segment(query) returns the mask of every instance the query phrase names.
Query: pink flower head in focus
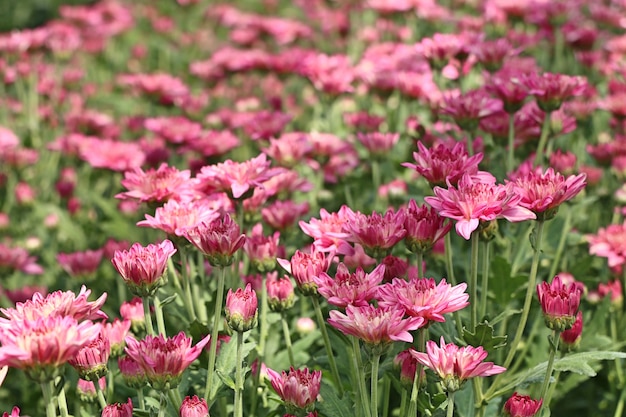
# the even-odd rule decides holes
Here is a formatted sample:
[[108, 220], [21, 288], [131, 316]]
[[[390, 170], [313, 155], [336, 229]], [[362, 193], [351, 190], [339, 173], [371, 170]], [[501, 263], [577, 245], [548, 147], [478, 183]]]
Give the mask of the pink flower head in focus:
[[202, 222], [193, 227], [187, 228], [184, 232], [184, 237], [206, 256], [210, 264], [213, 266], [223, 267], [231, 265], [234, 260], [235, 253], [244, 245], [246, 237], [241, 232], [240, 226], [231, 218], [229, 214], [226, 214], [220, 218], [210, 221]]
[[580, 289], [574, 284], [565, 285], [557, 274], [551, 283], [543, 282], [537, 285], [537, 293], [547, 327], [553, 330], [559, 331], [563, 331], [571, 328], [576, 319], [576, 314], [580, 305], [581, 293]]
[[446, 222], [445, 218], [441, 216], [432, 208], [427, 207], [426, 205], [419, 206], [412, 198], [409, 202], [404, 225], [407, 232], [405, 240], [406, 247], [412, 252], [417, 253], [424, 253], [428, 252], [434, 247], [435, 243], [447, 234], [450, 230], [452, 226], [452, 222]]
[[327, 255], [321, 252], [305, 253], [297, 250], [292, 257], [290, 261], [281, 258], [277, 259], [278, 263], [290, 274], [294, 277], [299, 290], [305, 295], [317, 295], [317, 285], [314, 280], [314, 277], [321, 275], [322, 272], [327, 272], [330, 266], [334, 253]]
[[129, 397], [127, 403], [115, 403], [107, 405], [102, 411], [101, 417], [133, 417], [133, 406], [132, 401]]
[[225, 310], [225, 317], [228, 324], [231, 329], [238, 332], [245, 332], [257, 326], [258, 308], [258, 302], [256, 292], [252, 289], [249, 282], [244, 289], [240, 288], [233, 292], [230, 288], [226, 297]]
[[302, 410], [309, 412], [313, 409], [314, 404], [318, 397], [321, 385], [322, 371], [311, 371], [307, 368], [301, 369], [295, 369], [291, 367], [288, 373], [284, 371], [279, 373], [269, 368], [265, 368], [271, 384], [276, 392], [284, 402], [289, 413], [297, 413]]
[[161, 390], [176, 388], [180, 382], [182, 374], [199, 355], [204, 347], [210, 341], [210, 336], [207, 336], [192, 347], [192, 339], [186, 336], [183, 331], [171, 338], [167, 338], [161, 335], [157, 336], [147, 335], [144, 340], [138, 341], [132, 337], [127, 337], [126, 341], [127, 345], [125, 350], [128, 356], [135, 360], [145, 372], [148, 380], [154, 389]]
[[478, 229], [481, 223], [488, 223], [497, 219], [504, 218], [512, 222], [517, 222], [536, 218], [535, 214], [528, 209], [520, 206], [521, 197], [515, 193], [512, 184], [501, 185], [495, 183], [495, 177], [486, 174], [480, 177], [465, 174], [459, 182], [457, 188], [449, 184], [448, 189], [438, 187], [434, 188], [435, 197], [425, 197], [425, 201], [429, 204], [442, 216], [457, 220], [455, 227], [458, 234], [468, 240], [473, 232]]
[[102, 326], [98, 337], [81, 347], [74, 357], [69, 359], [68, 363], [77, 370], [80, 378], [90, 381], [97, 381], [108, 373], [108, 368], [107, 364], [111, 351], [111, 346], [109, 338], [103, 332]]
[[555, 172], [552, 168], [548, 168], [544, 173], [539, 166], [538, 168], [525, 175], [518, 177], [513, 183], [516, 193], [521, 196], [519, 205], [528, 209], [535, 213], [540, 220], [548, 220], [555, 216], [559, 206], [563, 203], [575, 197], [586, 185], [586, 174], [572, 175], [566, 178], [561, 174]]
[[412, 153], [416, 164], [406, 163], [401, 164], [405, 167], [413, 169], [426, 179], [432, 187], [438, 186], [445, 187], [448, 183], [455, 187], [464, 174], [476, 175], [478, 172], [478, 166], [483, 157], [483, 153], [479, 153], [470, 157], [463, 143], [455, 142], [453, 146], [445, 143], [440, 143], [429, 149], [420, 142], [417, 142], [418, 152]]
[[267, 275], [266, 283], [267, 295], [267, 301], [269, 306], [272, 311], [281, 312], [286, 310], [292, 307], [295, 301], [295, 296], [294, 287], [290, 278], [286, 276], [277, 279], [277, 273], [274, 272]]
[[614, 268], [623, 265], [626, 259], [626, 222], [620, 225], [616, 224], [612, 224], [604, 228], [600, 228], [596, 235], [585, 235], [590, 246], [589, 250], [589, 254], [607, 258], [609, 267]]
[[150, 244], [144, 248], [140, 243], [136, 243], [127, 251], [116, 251], [112, 260], [114, 266], [125, 282], [133, 294], [142, 297], [150, 296], [154, 294], [158, 288], [164, 284], [163, 276], [167, 266], [167, 262], [176, 251], [171, 241], [167, 239], [158, 244]]
[[377, 307], [369, 305], [359, 306], [347, 305], [345, 314], [337, 310], [330, 310], [328, 323], [345, 334], [354, 336], [360, 339], [366, 344], [371, 346], [391, 344], [394, 341], [402, 341], [411, 343], [414, 337], [408, 332], [418, 329], [426, 324], [425, 320], [421, 317], [414, 317], [404, 318], [405, 310], [397, 306], [391, 308]]
[[140, 168], [136, 168], [125, 172], [121, 183], [128, 191], [117, 194], [115, 197], [119, 199], [134, 199], [141, 202], [164, 203], [171, 199], [184, 200], [190, 200], [194, 193], [192, 186], [193, 182], [190, 178], [190, 170], [185, 170], [181, 171], [164, 163], [157, 169], [151, 169], [144, 171]]
[[391, 252], [392, 248], [406, 236], [406, 232], [404, 225], [406, 215], [406, 211], [402, 209], [396, 211], [389, 209], [384, 215], [374, 212], [370, 215], [366, 215], [359, 212], [348, 212], [345, 228], [351, 235], [347, 240], [362, 245], [366, 253], [370, 256], [382, 259]]
[[201, 222], [214, 220], [219, 217], [219, 213], [205, 199], [200, 200], [184, 201], [170, 200], [161, 207], [156, 209], [155, 216], [145, 215], [146, 220], [138, 222], [136, 226], [149, 227], [162, 230], [171, 237], [178, 236], [182, 236], [184, 232], [187, 228], [195, 226]]
[[311, 218], [308, 223], [300, 220], [299, 225], [303, 232], [314, 239], [313, 247], [320, 252], [332, 252], [341, 255], [350, 255], [354, 253], [354, 248], [349, 244], [347, 240], [350, 236], [345, 227], [345, 225], [348, 220], [348, 214], [353, 211], [347, 206], [343, 205], [337, 213], [330, 213], [323, 208], [320, 211], [320, 219]]
[[334, 278], [330, 277], [326, 272], [322, 272], [319, 276], [315, 276], [314, 280], [318, 288], [318, 292], [327, 299], [328, 303], [337, 307], [344, 308], [348, 305], [361, 306], [367, 305], [369, 301], [375, 298], [378, 286], [382, 281], [384, 277], [385, 266], [381, 264], [376, 267], [372, 272], [367, 273], [359, 266], [353, 274], [349, 271], [345, 264], [341, 263], [337, 266], [337, 271]]
[[559, 346], [567, 351], [575, 350], [578, 346], [580, 342], [582, 334], [583, 326], [583, 320], [582, 311], [577, 311], [576, 318], [571, 328], [565, 330], [560, 333], [560, 337], [562, 344]]
[[395, 277], [391, 282], [378, 287], [377, 298], [380, 306], [390, 308], [397, 306], [405, 309], [405, 314], [414, 317], [422, 317], [428, 322], [432, 321], [441, 322], [446, 321], [443, 315], [460, 310], [469, 305], [469, 296], [465, 291], [467, 286], [464, 282], [454, 286], [448, 284], [444, 278], [437, 284], [433, 278], [413, 278], [408, 281]]
[[209, 417], [208, 404], [204, 398], [200, 398], [196, 395], [192, 396], [194, 397], [186, 396], [181, 405], [179, 412], [180, 417]]
[[505, 402], [503, 412], [505, 417], [534, 417], [539, 411], [543, 403], [543, 399], [536, 400], [526, 395], [521, 395], [516, 392]]
[[446, 391], [451, 392], [458, 391], [468, 379], [480, 376], [489, 376], [499, 374], [507, 370], [490, 362], [483, 362], [489, 353], [482, 346], [476, 347], [468, 346], [460, 347], [452, 343], [446, 344], [442, 335], [439, 346], [432, 340], [427, 341], [426, 349], [426, 353], [418, 352], [411, 349], [411, 354], [415, 357], [418, 362], [434, 371], [441, 381]]

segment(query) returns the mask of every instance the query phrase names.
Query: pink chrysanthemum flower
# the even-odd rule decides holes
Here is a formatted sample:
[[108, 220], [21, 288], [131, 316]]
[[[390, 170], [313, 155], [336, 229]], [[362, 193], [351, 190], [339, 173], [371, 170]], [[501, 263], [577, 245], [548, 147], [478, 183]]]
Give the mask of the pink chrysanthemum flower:
[[534, 96], [540, 109], [546, 112], [551, 112], [559, 109], [564, 101], [583, 94], [587, 86], [587, 80], [583, 77], [573, 76], [557, 73], [552, 73], [546, 72], [542, 74], [535, 72], [531, 72], [526, 74], [522, 81], [529, 90], [529, 94]]
[[396, 306], [390, 308], [378, 307], [369, 304], [362, 306], [358, 306], [347, 305], [345, 314], [337, 310], [330, 311], [329, 316], [328, 323], [345, 334], [354, 336], [360, 339], [369, 346], [382, 345], [386, 345], [396, 341], [413, 342], [413, 337], [409, 332], [417, 329], [426, 324], [425, 320], [421, 317], [414, 317], [404, 318], [405, 310]]
[[170, 200], [161, 207], [157, 208], [154, 216], [146, 215], [146, 219], [137, 223], [137, 226], [148, 227], [162, 230], [171, 237], [178, 236], [182, 236], [184, 232], [187, 228], [195, 226], [201, 222], [206, 221], [211, 221], [218, 218], [219, 214], [216, 209], [207, 200], [203, 200], [184, 201]]
[[144, 369], [139, 363], [129, 356], [123, 356], [118, 359], [118, 368], [120, 371], [123, 380], [126, 385], [132, 388], [142, 388], [147, 385], [146, 371]]
[[38, 292], [33, 295], [31, 300], [21, 303], [17, 303], [15, 308], [0, 309], [0, 311], [7, 318], [0, 318], [0, 328], [12, 327], [16, 322], [33, 321], [41, 318], [70, 316], [78, 321], [87, 320], [97, 320], [106, 319], [107, 315], [100, 310], [107, 298], [106, 292], [96, 300], [92, 302], [88, 301], [88, 297], [92, 292], [83, 285], [78, 295], [71, 291], [64, 292], [59, 290], [45, 296]]
[[25, 248], [17, 247], [10, 247], [4, 244], [0, 243], [0, 274], [5, 275], [18, 271], [28, 274], [38, 275], [43, 273], [44, 271], [42, 267], [36, 263], [36, 258], [29, 255]]
[[68, 363], [77, 370], [80, 378], [90, 381], [96, 381], [107, 374], [108, 370], [107, 365], [111, 350], [111, 345], [107, 335], [103, 333], [103, 327], [97, 338], [81, 347], [74, 357], [69, 359]]
[[90, 321], [84, 321], [80, 323], [72, 316], [48, 316], [30, 320], [13, 322], [10, 326], [3, 327], [0, 331], [0, 366], [7, 366], [24, 370], [30, 378], [40, 382], [48, 381], [58, 375], [62, 366], [75, 356], [82, 347], [97, 338], [101, 329], [100, 324], [95, 324]]
[[623, 303], [623, 293], [621, 281], [619, 279], [615, 279], [606, 283], [600, 283], [596, 290], [591, 290], [587, 295], [587, 300], [593, 303], [601, 302], [605, 297], [610, 296], [612, 304], [619, 309], [620, 309]]
[[495, 365], [491, 362], [483, 362], [489, 353], [482, 346], [476, 347], [469, 346], [459, 347], [452, 343], [446, 344], [442, 335], [439, 346], [433, 341], [428, 341], [426, 347], [426, 353], [418, 352], [411, 349], [411, 354], [415, 357], [418, 362], [434, 371], [441, 381], [445, 390], [449, 392], [454, 392], [460, 389], [464, 383], [468, 379], [480, 376], [489, 376], [499, 374], [507, 370], [500, 366]]
[[292, 307], [295, 301], [295, 296], [294, 287], [290, 278], [286, 276], [277, 279], [277, 273], [275, 272], [268, 274], [266, 282], [267, 296], [267, 301], [269, 306], [272, 311], [281, 312]]
[[[77, 382], [76, 391], [81, 401], [92, 402], [96, 400], [97, 396], [97, 392], [94, 383], [80, 378]], [[106, 390], [106, 377], [101, 377], [98, 382], [99, 386], [102, 391]]]
[[116, 403], [107, 405], [102, 411], [101, 417], [133, 417], [133, 406], [132, 401], [130, 397], [126, 403]]
[[180, 417], [209, 417], [208, 405], [205, 399], [194, 395], [193, 397], [187, 396], [183, 401], [180, 407], [179, 412]]
[[519, 176], [513, 183], [515, 191], [521, 198], [519, 205], [528, 209], [535, 213], [538, 220], [549, 220], [555, 216], [559, 206], [563, 203], [575, 197], [586, 185], [586, 174], [572, 175], [566, 178], [561, 174], [555, 172], [552, 168], [548, 168], [545, 172], [539, 167], [525, 175]]
[[400, 135], [397, 133], [368, 132], [366, 133], [357, 133], [357, 138], [362, 145], [366, 148], [371, 155], [378, 157], [383, 157], [388, 154], [399, 141]]
[[284, 371], [279, 373], [269, 368], [266, 369], [271, 385], [284, 402], [287, 409], [288, 413], [298, 413], [303, 410], [309, 412], [313, 409], [314, 404], [318, 397], [321, 385], [322, 371], [311, 371], [307, 368], [301, 369], [295, 369], [291, 367], [288, 373]]
[[433, 321], [442, 322], [446, 320], [443, 315], [460, 310], [469, 305], [469, 296], [465, 291], [468, 286], [464, 283], [453, 286], [448, 284], [444, 278], [437, 284], [433, 278], [414, 278], [408, 281], [396, 277], [391, 282], [378, 287], [377, 298], [381, 307], [390, 307], [398, 306], [405, 309], [405, 315], [424, 318], [428, 322]]
[[309, 206], [308, 202], [297, 203], [291, 200], [281, 201], [283, 200], [277, 200], [261, 210], [263, 221], [276, 230], [285, 231], [291, 227], [304, 215], [309, 212]]
[[581, 293], [580, 289], [574, 284], [565, 285], [557, 274], [551, 283], [543, 282], [537, 285], [537, 292], [547, 327], [553, 330], [562, 331], [571, 328], [576, 319], [576, 314], [580, 305]]
[[406, 231], [404, 225], [406, 214], [405, 210], [401, 209], [396, 212], [390, 208], [384, 215], [374, 212], [370, 216], [357, 212], [348, 212], [345, 227], [348, 232], [350, 232], [350, 236], [347, 240], [362, 245], [366, 253], [370, 256], [381, 259], [390, 253], [393, 247], [406, 236]]
[[213, 221], [202, 222], [193, 227], [188, 228], [184, 232], [184, 237], [206, 256], [210, 264], [213, 266], [223, 267], [231, 265], [234, 260], [235, 253], [244, 245], [246, 237], [241, 232], [240, 226], [231, 218], [229, 214], [227, 214]]
[[106, 139], [93, 138], [89, 137], [81, 146], [79, 150], [80, 158], [86, 161], [93, 167], [107, 169], [118, 172], [124, 172], [139, 167], [145, 162], [146, 156], [139, 144], [134, 142], [124, 142]]
[[186, 336], [183, 331], [171, 338], [167, 338], [161, 335], [157, 336], [148, 335], [145, 339], [138, 341], [132, 337], [127, 337], [126, 341], [127, 345], [125, 350], [128, 356], [135, 360], [145, 372], [146, 376], [152, 387], [158, 390], [165, 390], [177, 387], [184, 371], [200, 354], [205, 345], [209, 342], [211, 336], [207, 336], [191, 348], [192, 339]]
[[258, 302], [256, 292], [251, 287], [249, 282], [244, 289], [240, 288], [233, 292], [230, 288], [226, 297], [225, 308], [225, 317], [228, 324], [231, 329], [238, 332], [245, 332], [257, 326], [258, 308]]
[[521, 395], [516, 392], [505, 402], [503, 410], [504, 417], [534, 417], [538, 412], [540, 410], [543, 403], [543, 399], [536, 400], [526, 395]]
[[519, 205], [522, 196], [515, 194], [512, 184], [501, 185], [496, 183], [495, 177], [487, 175], [480, 177], [465, 174], [459, 182], [457, 189], [450, 184], [448, 189], [438, 187], [434, 188], [435, 197], [425, 197], [425, 201], [429, 204], [442, 216], [457, 220], [455, 227], [458, 234], [468, 240], [473, 232], [478, 229], [481, 223], [488, 223], [497, 219], [504, 218], [512, 222], [517, 222], [536, 218], [535, 214], [530, 210]]
[[277, 261], [287, 272], [293, 276], [300, 291], [305, 295], [317, 295], [317, 285], [314, 280], [314, 277], [321, 275], [322, 272], [327, 272], [330, 266], [334, 254], [332, 253], [328, 256], [324, 253], [316, 251], [310, 254], [297, 250], [289, 261], [285, 259], [278, 258]]
[[475, 90], [460, 94], [444, 94], [444, 99], [440, 110], [441, 114], [450, 116], [459, 127], [465, 131], [471, 132], [477, 129], [481, 119], [502, 110], [503, 106], [502, 102], [489, 96], [485, 90]]
[[397, 354], [393, 361], [394, 367], [399, 370], [400, 376], [400, 381], [404, 387], [411, 387], [414, 381], [418, 363], [416, 359], [411, 355], [410, 350], [407, 349]]
[[136, 331], [140, 328], [143, 328], [145, 320], [144, 308], [143, 307], [143, 302], [141, 298], [135, 296], [132, 300], [127, 302], [123, 302], [120, 308], [120, 314], [123, 319], [130, 321], [134, 331]]
[[559, 346], [567, 351], [575, 350], [578, 346], [580, 342], [583, 328], [583, 319], [582, 312], [578, 311], [576, 318], [571, 328], [567, 329], [560, 333], [560, 337], [562, 344]]
[[125, 172], [121, 183], [128, 191], [117, 194], [115, 197], [119, 199], [133, 199], [141, 202], [160, 203], [164, 203], [171, 199], [184, 200], [190, 200], [194, 195], [193, 185], [194, 181], [190, 179], [190, 170], [179, 171], [177, 168], [168, 166], [166, 163], [162, 163], [158, 169], [151, 169], [144, 171], [140, 168]]
[[486, 82], [485, 87], [487, 91], [500, 99], [503, 103], [503, 109], [506, 113], [511, 114], [515, 113], [522, 108], [524, 102], [528, 94], [528, 88], [520, 81], [524, 74], [519, 70], [509, 67], [505, 67], [492, 75]]
[[2, 417], [20, 417], [20, 410], [16, 405], [15, 408], [14, 406], [10, 415], [6, 412], [3, 413]]
[[142, 297], [150, 296], [154, 294], [158, 288], [164, 284], [163, 276], [165, 272], [168, 261], [176, 251], [171, 241], [167, 239], [158, 244], [150, 244], [144, 248], [140, 243], [136, 243], [127, 251], [116, 251], [111, 261], [133, 294]]
[[122, 353], [125, 346], [125, 339], [129, 333], [132, 323], [129, 319], [120, 320], [116, 318], [112, 323], [104, 323], [102, 332], [104, 336], [110, 343], [111, 356], [116, 357]]
[[411, 252], [418, 253], [425, 253], [430, 251], [438, 241], [448, 233], [452, 226], [452, 222], [446, 222], [446, 219], [438, 214], [433, 208], [430, 208], [425, 205], [420, 206], [412, 198], [409, 202], [404, 225], [407, 232], [405, 239], [405, 245]]
[[350, 255], [354, 253], [354, 248], [349, 244], [347, 240], [350, 236], [345, 227], [348, 218], [348, 214], [353, 211], [348, 207], [343, 205], [337, 213], [330, 213], [322, 208], [320, 211], [320, 219], [311, 218], [308, 223], [300, 220], [299, 225], [303, 232], [314, 239], [313, 247], [320, 252], [332, 252], [341, 255]]
[[328, 303], [343, 308], [349, 305], [360, 306], [368, 305], [369, 301], [375, 298], [378, 286], [384, 277], [385, 266], [381, 264], [375, 268], [372, 272], [366, 273], [360, 266], [354, 274], [350, 272], [343, 262], [337, 266], [337, 271], [334, 278], [330, 277], [327, 273], [323, 272], [320, 275], [313, 278], [318, 287], [318, 292], [327, 299]]
[[[257, 272], [265, 272], [274, 270], [276, 265], [276, 259], [279, 255], [279, 243], [280, 233], [276, 232], [269, 236], [263, 235], [263, 226], [258, 222], [247, 236], [243, 247], [244, 251], [250, 260], [251, 265]], [[283, 248], [280, 252], [284, 252]]]
[[438, 186], [445, 187], [448, 183], [455, 187], [464, 174], [474, 175], [478, 174], [478, 166], [483, 157], [483, 153], [478, 153], [470, 157], [467, 152], [466, 148], [461, 142], [454, 142], [454, 145], [449, 145], [445, 143], [440, 143], [429, 149], [420, 142], [417, 142], [418, 152], [412, 153], [416, 164], [406, 163], [401, 164], [405, 167], [412, 168], [427, 180], [432, 187]]
[[57, 261], [61, 266], [70, 276], [78, 278], [85, 278], [92, 277], [97, 270], [101, 262], [103, 255], [103, 249], [99, 249], [97, 250], [91, 250], [69, 253], [59, 253], [57, 256]]

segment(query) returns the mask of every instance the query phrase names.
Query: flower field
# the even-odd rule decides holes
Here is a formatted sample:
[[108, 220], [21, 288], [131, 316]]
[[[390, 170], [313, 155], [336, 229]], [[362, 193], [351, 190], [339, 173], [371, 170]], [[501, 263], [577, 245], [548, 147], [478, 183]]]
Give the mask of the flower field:
[[626, 399], [626, 220], [626, 3], [622, 1], [509, 0], [167, 0], [101, 0], [89, 5], [62, 5], [57, 17], [39, 26], [0, 33], [0, 411], [7, 417], [169, 416], [192, 417], [342, 417], [445, 416], [450, 417], [623, 416]]

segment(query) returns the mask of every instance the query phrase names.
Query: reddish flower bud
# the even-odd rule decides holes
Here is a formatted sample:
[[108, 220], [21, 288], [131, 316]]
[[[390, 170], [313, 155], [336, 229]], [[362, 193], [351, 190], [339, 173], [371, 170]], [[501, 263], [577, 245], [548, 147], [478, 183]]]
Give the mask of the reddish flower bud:
[[240, 288], [233, 292], [231, 288], [228, 292], [226, 299], [225, 314], [229, 327], [234, 330], [240, 332], [244, 332], [256, 327], [258, 314], [258, 303], [256, 294], [252, 289], [249, 283], [245, 289]]
[[564, 285], [560, 277], [556, 276], [551, 284], [544, 282], [537, 286], [537, 291], [546, 324], [548, 328], [561, 332], [572, 327], [576, 319], [576, 314], [580, 303], [581, 293], [579, 288], [575, 285]]
[[506, 401], [503, 412], [506, 417], [531, 417], [535, 416], [541, 407], [543, 399], [535, 400], [529, 396], [521, 395], [516, 392]]
[[186, 396], [183, 401], [179, 411], [180, 417], [209, 417], [208, 405], [205, 399], [194, 395], [193, 397]]

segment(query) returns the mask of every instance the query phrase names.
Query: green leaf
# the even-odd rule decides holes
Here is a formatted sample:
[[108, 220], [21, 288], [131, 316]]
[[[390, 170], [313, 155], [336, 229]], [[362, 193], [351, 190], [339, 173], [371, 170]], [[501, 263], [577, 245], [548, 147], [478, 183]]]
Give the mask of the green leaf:
[[322, 380], [322, 384], [320, 390], [321, 401], [317, 403], [316, 408], [323, 414], [327, 416], [347, 416], [354, 415], [354, 405], [347, 394], [342, 398], [337, 397], [337, 390], [330, 384], [324, 380]]
[[[232, 380], [231, 376], [234, 372], [236, 365], [236, 345], [237, 347], [236, 337], [232, 337], [228, 343], [222, 343], [220, 346], [219, 354], [216, 361], [216, 373], [219, 377], [219, 383], [215, 384], [215, 380], [212, 386], [212, 391], [208, 397], [212, 400], [215, 398], [220, 388], [224, 385], [226, 385], [232, 388], [230, 384]], [[249, 332], [244, 333], [244, 342], [242, 348], [242, 357], [246, 358], [256, 345], [256, 342], [247, 342], [250, 331]]]
[[171, 303], [176, 300], [177, 296], [177, 294], [174, 294], [160, 301], [161, 308], [162, 307]]
[[511, 264], [504, 258], [500, 256], [495, 256], [491, 262], [490, 267], [490, 273], [489, 290], [494, 296], [495, 300], [498, 304], [503, 306], [508, 304], [516, 290], [523, 286], [527, 281], [528, 277], [521, 275], [512, 276]]
[[461, 390], [456, 392], [454, 399], [455, 406], [455, 410], [458, 416], [463, 417], [474, 417], [475, 413], [474, 400], [474, 395], [472, 383], [467, 382]]
[[482, 346], [486, 351], [490, 352], [506, 345], [507, 336], [494, 336], [494, 327], [485, 321], [480, 323], [475, 327], [474, 332], [471, 332], [466, 329], [463, 330], [463, 340], [468, 344], [475, 347]]

